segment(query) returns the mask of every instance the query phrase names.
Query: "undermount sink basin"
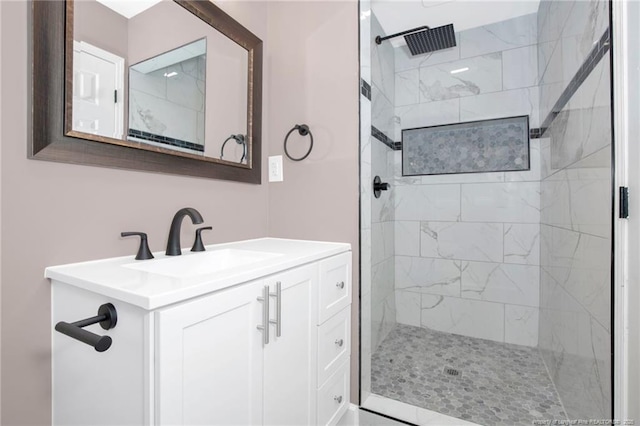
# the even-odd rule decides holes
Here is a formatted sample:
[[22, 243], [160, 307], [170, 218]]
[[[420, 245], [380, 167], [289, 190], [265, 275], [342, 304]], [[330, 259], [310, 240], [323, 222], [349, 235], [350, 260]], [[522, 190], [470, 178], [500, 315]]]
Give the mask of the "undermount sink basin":
[[157, 259], [127, 264], [123, 265], [124, 267], [160, 275], [178, 278], [183, 278], [216, 273], [243, 266], [248, 266], [252, 264], [282, 256], [280, 253], [276, 253], [253, 251], [237, 249], [223, 249], [213, 251], [194, 253], [188, 252], [182, 255], [168, 258]]

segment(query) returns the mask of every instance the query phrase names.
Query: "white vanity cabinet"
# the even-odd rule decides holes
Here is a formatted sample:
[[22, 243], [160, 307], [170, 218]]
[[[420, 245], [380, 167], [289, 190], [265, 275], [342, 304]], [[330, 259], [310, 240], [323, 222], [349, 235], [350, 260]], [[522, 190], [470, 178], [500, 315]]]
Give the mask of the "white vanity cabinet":
[[[85, 328], [93, 333], [112, 336], [113, 345], [103, 354], [61, 333], [53, 332], [53, 424], [114, 425], [295, 425], [335, 425], [347, 408], [349, 392], [351, 275], [351, 254], [348, 245], [304, 242], [308, 251], [317, 243], [316, 254], [296, 261], [296, 241], [265, 239], [277, 244], [270, 250], [291, 253], [291, 262], [282, 255], [274, 267], [269, 261], [257, 272], [243, 276], [253, 278], [221, 289], [168, 303], [155, 307], [152, 297], [146, 307], [129, 296], [81, 284], [92, 275], [73, 276], [72, 265], [50, 268], [47, 274], [53, 282], [53, 322], [78, 320], [74, 316], [92, 316], [101, 303], [112, 303], [118, 311], [118, 323], [114, 329], [106, 331], [95, 325]], [[140, 273], [147, 285], [154, 279], [153, 274]], [[191, 277], [181, 281], [183, 288], [199, 280]], [[167, 281], [168, 286], [179, 286], [180, 280]], [[168, 293], [163, 290], [162, 297], [154, 300], [165, 300]], [[131, 279], [117, 272], [119, 279]], [[129, 292], [138, 285], [128, 285]]]
[[159, 311], [156, 316], [156, 390], [157, 424], [205, 424], [252, 425], [262, 423], [263, 345], [255, 326], [260, 323], [262, 306], [255, 298], [260, 294], [262, 282], [255, 282], [233, 289]]
[[317, 425], [335, 425], [347, 410], [349, 395], [349, 372], [351, 340], [350, 314], [351, 294], [351, 253], [348, 252], [322, 260], [319, 264], [320, 270], [319, 306], [318, 325], [318, 363], [317, 374], [318, 382], [317, 405], [318, 414], [317, 419]]
[[[314, 392], [316, 385], [315, 321], [317, 314], [315, 298], [318, 287], [317, 263], [298, 268], [232, 289], [158, 311], [156, 317], [158, 364], [156, 368], [158, 381], [158, 424], [246, 425], [261, 424], [286, 425], [315, 424]], [[277, 323], [269, 324], [269, 341], [262, 341], [267, 332], [257, 330], [257, 326], [263, 324], [264, 302], [259, 300], [266, 287], [274, 296], [277, 282], [281, 284], [281, 337], [276, 336]], [[275, 322], [278, 301], [277, 297], [267, 296], [270, 304], [270, 320]]]

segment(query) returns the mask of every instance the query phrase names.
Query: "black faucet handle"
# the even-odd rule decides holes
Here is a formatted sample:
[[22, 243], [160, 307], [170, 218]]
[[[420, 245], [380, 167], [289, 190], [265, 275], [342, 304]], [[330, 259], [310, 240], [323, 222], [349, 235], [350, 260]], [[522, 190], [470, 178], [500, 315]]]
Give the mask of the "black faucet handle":
[[192, 249], [190, 250], [193, 252], [198, 252], [205, 251], [205, 247], [204, 247], [201, 234], [203, 230], [213, 230], [212, 226], [206, 226], [208, 227], [203, 227], [196, 229], [196, 234]]
[[153, 259], [154, 257], [151, 252], [148, 246], [147, 234], [142, 232], [122, 232], [120, 237], [136, 236], [140, 236], [140, 244], [138, 252], [135, 258], [137, 260], [144, 260]]

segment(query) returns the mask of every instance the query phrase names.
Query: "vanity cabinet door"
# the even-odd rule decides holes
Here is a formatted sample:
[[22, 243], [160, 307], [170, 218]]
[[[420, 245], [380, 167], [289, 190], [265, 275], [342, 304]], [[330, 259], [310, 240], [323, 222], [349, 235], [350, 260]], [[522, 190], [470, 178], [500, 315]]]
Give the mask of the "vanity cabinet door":
[[[318, 267], [316, 263], [298, 268], [265, 279], [265, 284], [269, 285], [272, 295], [276, 290], [276, 284], [280, 281], [281, 291], [281, 335], [277, 337], [277, 326], [273, 324], [270, 330], [270, 342], [264, 348], [264, 425], [308, 425], [315, 424], [316, 415], [317, 357], [317, 305]], [[272, 320], [277, 320], [277, 297], [270, 297], [272, 303], [270, 308]]]
[[262, 401], [263, 353], [262, 334], [256, 327], [262, 323], [262, 303], [257, 300], [264, 285], [263, 281], [257, 281], [211, 295], [185, 302], [177, 306], [158, 311], [156, 315], [156, 380], [155, 388], [156, 424], [170, 425], [259, 425], [263, 423]]

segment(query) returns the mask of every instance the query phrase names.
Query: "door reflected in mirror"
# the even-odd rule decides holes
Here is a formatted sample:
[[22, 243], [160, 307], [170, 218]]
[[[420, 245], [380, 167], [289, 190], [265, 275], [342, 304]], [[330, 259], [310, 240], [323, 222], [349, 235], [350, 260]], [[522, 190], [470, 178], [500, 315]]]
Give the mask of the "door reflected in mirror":
[[126, 2], [103, 0], [74, 1], [71, 14], [73, 25], [73, 56], [71, 120], [67, 119], [67, 130], [84, 138], [209, 161], [235, 164], [240, 167], [251, 167], [251, 128], [249, 118], [249, 51], [171, 0]]

